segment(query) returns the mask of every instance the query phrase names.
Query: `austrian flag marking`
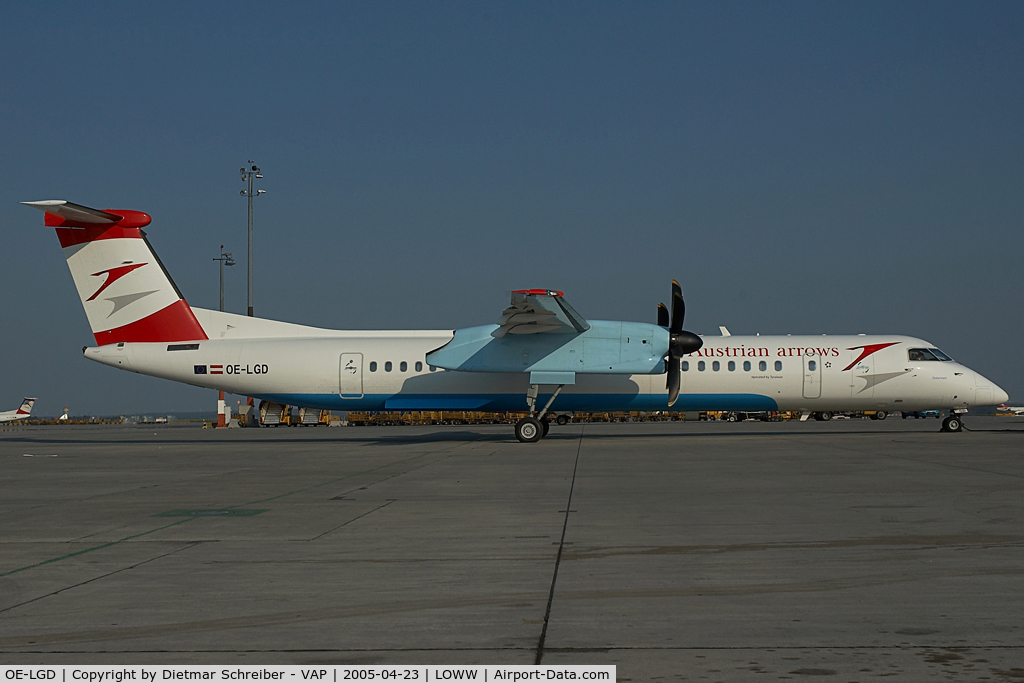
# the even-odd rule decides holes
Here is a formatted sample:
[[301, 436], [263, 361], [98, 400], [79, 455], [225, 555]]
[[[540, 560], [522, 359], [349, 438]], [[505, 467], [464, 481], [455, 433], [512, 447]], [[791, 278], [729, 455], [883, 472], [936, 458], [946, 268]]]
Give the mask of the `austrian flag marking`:
[[210, 365], [210, 374], [224, 374], [224, 365]]

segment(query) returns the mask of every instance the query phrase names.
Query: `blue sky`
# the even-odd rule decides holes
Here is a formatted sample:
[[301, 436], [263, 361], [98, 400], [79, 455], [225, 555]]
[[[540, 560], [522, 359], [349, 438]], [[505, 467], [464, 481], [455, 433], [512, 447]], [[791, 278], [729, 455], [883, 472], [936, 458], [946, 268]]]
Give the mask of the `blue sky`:
[[[36, 3], [0, 5], [0, 218], [5, 234], [0, 283], [5, 296], [0, 365], [0, 408], [38, 394], [37, 412], [126, 413], [197, 410], [210, 406], [210, 392], [112, 370], [83, 360], [79, 349], [93, 341], [55, 237], [20, 200], [59, 198], [102, 208], [131, 208], [151, 213], [150, 239], [190, 304], [217, 307], [217, 246], [245, 253], [246, 208], [237, 169], [252, 157], [265, 172], [256, 212], [255, 309], [260, 316], [336, 328], [452, 328], [496, 321], [512, 288], [560, 288], [586, 317], [653, 321], [674, 276], [685, 286], [689, 330], [712, 334], [725, 324], [735, 333], [905, 333], [926, 338], [1024, 400], [1024, 374], [1018, 357], [1024, 205], [1024, 3], [385, 3]], [[245, 262], [228, 271], [227, 309], [245, 311]]]

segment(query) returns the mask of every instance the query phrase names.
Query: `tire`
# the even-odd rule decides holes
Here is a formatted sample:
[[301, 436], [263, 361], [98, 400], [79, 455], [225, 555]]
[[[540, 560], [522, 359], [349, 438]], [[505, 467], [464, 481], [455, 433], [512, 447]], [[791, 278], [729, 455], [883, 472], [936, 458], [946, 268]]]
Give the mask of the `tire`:
[[828, 411], [824, 411], [820, 413], [820, 420], [824, 421], [828, 421], [832, 419], [832, 413]]
[[517, 422], [515, 426], [515, 433], [518, 440], [524, 443], [534, 443], [538, 441], [543, 437], [544, 431], [543, 427], [540, 421], [532, 417], [525, 417]]
[[571, 418], [567, 415], [559, 415], [556, 419], [556, 423], [561, 426], [565, 426], [570, 422]]
[[958, 432], [962, 431], [962, 421], [958, 416], [952, 415], [943, 420], [942, 425], [942, 430], [948, 432]]
[[727, 418], [727, 421], [732, 422], [736, 422], [739, 420], [738, 419], [737, 415], [733, 414], [729, 414]]
[[880, 420], [885, 420], [887, 417], [887, 412], [885, 411], [877, 411], [875, 414], [875, 419]]
[[550, 421], [546, 419], [541, 420], [542, 432], [541, 439], [547, 436], [549, 432], [550, 426]]

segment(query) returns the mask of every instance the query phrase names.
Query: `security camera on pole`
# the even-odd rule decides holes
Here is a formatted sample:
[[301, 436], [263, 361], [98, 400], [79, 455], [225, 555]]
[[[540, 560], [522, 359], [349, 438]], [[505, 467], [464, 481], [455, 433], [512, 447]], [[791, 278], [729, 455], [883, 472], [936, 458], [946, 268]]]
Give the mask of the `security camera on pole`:
[[[248, 167], [239, 168], [242, 181], [248, 183], [248, 188], [239, 193], [248, 198], [248, 283], [247, 290], [248, 316], [253, 317], [253, 198], [267, 192], [261, 189], [254, 191], [253, 184], [254, 176], [257, 180], [264, 178], [259, 168], [250, 158]], [[247, 397], [247, 406], [254, 406], [253, 397]], [[248, 421], [253, 420], [253, 409], [249, 408]]]
[[[212, 260], [220, 261], [220, 311], [224, 312], [224, 266], [234, 266], [235, 262], [230, 252], [224, 252], [224, 245], [220, 245], [220, 256]], [[224, 399], [224, 392], [220, 390], [218, 402], [218, 420], [217, 427], [220, 428], [227, 426], [228, 418], [226, 414], [226, 405]]]

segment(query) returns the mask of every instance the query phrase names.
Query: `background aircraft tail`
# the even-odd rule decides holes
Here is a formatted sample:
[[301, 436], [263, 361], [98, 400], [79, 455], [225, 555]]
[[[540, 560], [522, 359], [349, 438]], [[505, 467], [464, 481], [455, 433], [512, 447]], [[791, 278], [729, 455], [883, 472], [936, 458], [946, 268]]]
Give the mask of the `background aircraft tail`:
[[142, 229], [151, 222], [151, 217], [143, 212], [126, 210], [98, 210], [60, 200], [22, 202], [45, 212], [45, 224], [55, 228], [97, 344], [102, 345], [120, 342], [168, 342], [206, 340], [207, 336], [192, 311], [151, 247]]
[[34, 404], [37, 398], [31, 398], [25, 397], [20, 408], [16, 412], [17, 415], [30, 415]]

